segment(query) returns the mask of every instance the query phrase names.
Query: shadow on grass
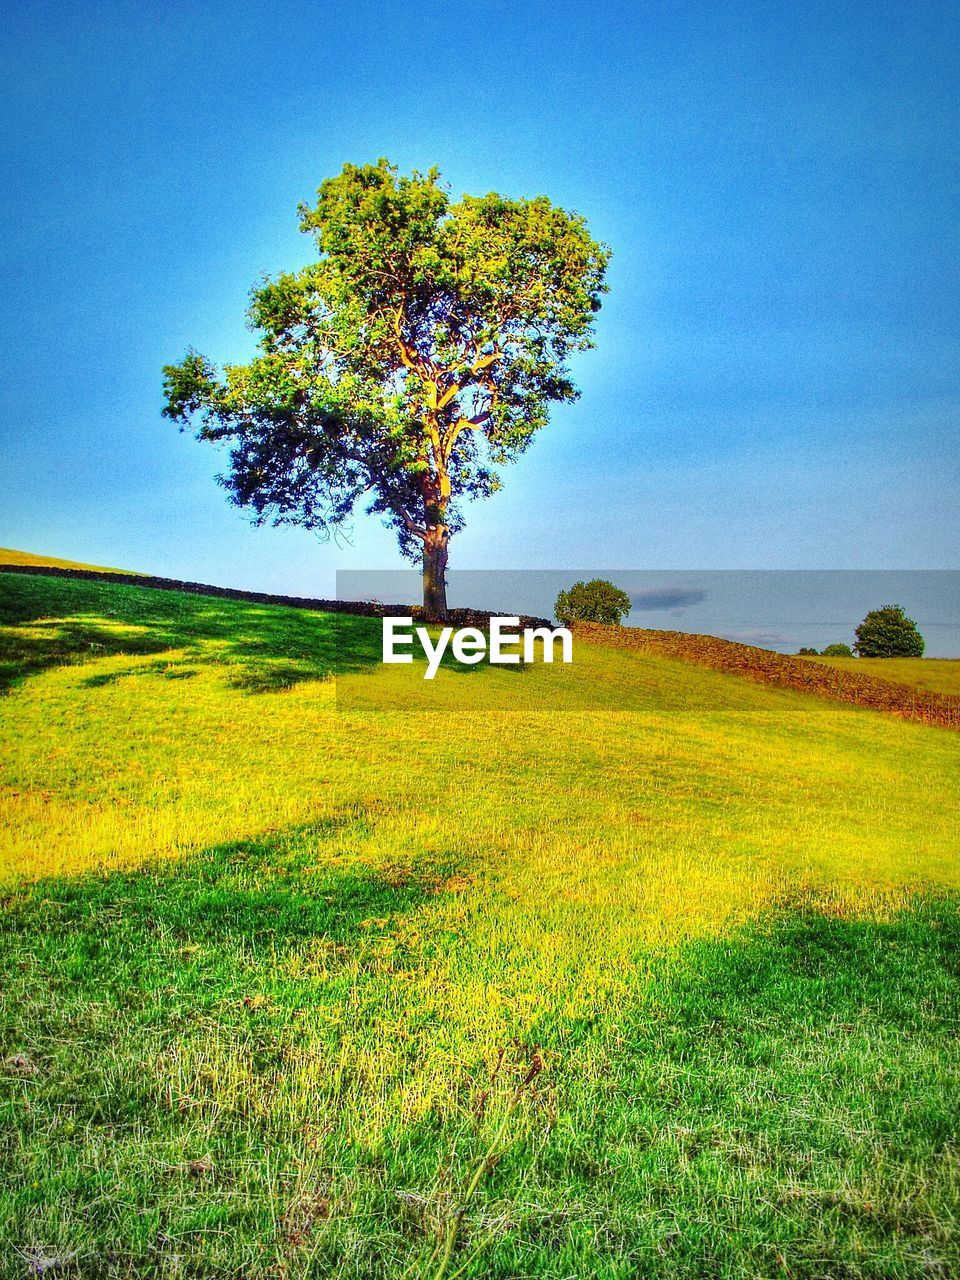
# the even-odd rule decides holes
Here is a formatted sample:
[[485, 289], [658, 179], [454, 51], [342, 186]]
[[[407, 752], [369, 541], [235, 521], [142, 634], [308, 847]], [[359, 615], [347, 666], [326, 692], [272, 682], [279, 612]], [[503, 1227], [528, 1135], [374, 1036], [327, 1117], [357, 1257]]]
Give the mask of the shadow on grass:
[[[367, 816], [353, 808], [335, 818], [247, 840], [212, 847], [200, 855], [125, 872], [45, 880], [13, 894], [3, 905], [2, 930], [54, 930], [58, 939], [78, 935], [103, 936], [104, 951], [138, 944], [148, 937], [166, 939], [177, 948], [197, 944], [228, 950], [267, 946], [282, 952], [314, 937], [343, 942], [358, 938], [360, 923], [411, 909], [434, 894], [438, 882], [455, 871], [454, 864], [435, 860], [417, 868], [394, 867], [381, 871], [343, 860], [342, 847], [370, 832]], [[330, 842], [337, 842], [337, 852], [330, 854]]]
[[[124, 1274], [147, 1274], [150, 1250], [135, 1192], [108, 1181], [132, 1164], [149, 1172], [183, 1160], [182, 1131], [193, 1134], [193, 1155], [218, 1142], [215, 1172], [154, 1179], [141, 1194], [190, 1273], [268, 1276], [267, 1263], [246, 1269], [257, 1248], [275, 1258], [276, 1204], [268, 1198], [304, 1165], [337, 1169], [329, 1215], [314, 1225], [309, 1265], [290, 1243], [292, 1273], [345, 1280], [401, 1274], [422, 1256], [425, 1234], [449, 1210], [453, 1174], [464, 1173], [488, 1139], [476, 1127], [476, 1096], [463, 1094], [465, 1067], [486, 1079], [482, 1063], [449, 1062], [450, 1099], [367, 1149], [351, 1136], [369, 1100], [363, 1088], [363, 1056], [419, 1013], [389, 970], [376, 967], [370, 931], [415, 908], [457, 867], [437, 864], [384, 871], [339, 861], [340, 851], [367, 836], [375, 815], [354, 808], [322, 824], [222, 845], [185, 862], [109, 877], [48, 881], [13, 896], [0, 917], [0, 1052], [29, 1054], [41, 1065], [29, 1082], [30, 1108], [9, 1111], [23, 1136], [9, 1145], [10, 1187], [17, 1186], [19, 1237], [37, 1217], [89, 1225], [129, 1268]], [[547, 1067], [465, 1211], [454, 1271], [470, 1278], [787, 1275], [812, 1280], [960, 1275], [960, 1241], [954, 1227], [960, 1113], [960, 916], [952, 899], [921, 902], [889, 921], [843, 919], [801, 906], [728, 937], [639, 958], [635, 983], [616, 1005], [574, 1020], [545, 1009], [528, 1034], [540, 1041]], [[263, 1099], [297, 1069], [282, 1053], [306, 1011], [305, 1045], [319, 1062], [331, 1061], [310, 1125], [273, 1126], [267, 1104], [204, 1111], [194, 1096], [185, 1110], [167, 1109], [141, 1064], [155, 1062], [159, 1042], [169, 1075], [180, 1046], [200, 1031], [212, 1041], [234, 1034]], [[70, 1142], [56, 1127], [65, 1112], [97, 1125], [105, 1182], [68, 1178]], [[469, 934], [431, 939], [404, 967], [470, 949]], [[214, 1269], [196, 1226], [198, 1211], [214, 1213], [223, 1253]], [[325, 1011], [348, 1009], [349, 1035], [325, 1037]], [[424, 1044], [411, 1039], [405, 1068], [414, 1089]], [[223, 1189], [243, 1178], [249, 1205]]]
[[[576, 1019], [544, 1015], [530, 1034], [573, 1063], [602, 1063], [595, 1101], [566, 1086], [576, 1101], [566, 1123], [544, 1149], [538, 1170], [539, 1185], [563, 1189], [557, 1203], [595, 1204], [606, 1225], [602, 1251], [562, 1215], [531, 1215], [512, 1240], [495, 1242], [473, 1275], [507, 1278], [521, 1253], [529, 1275], [708, 1277], [781, 1274], [812, 1280], [960, 1275], [960, 1234], [956, 1230], [960, 1160], [960, 909], [955, 896], [919, 899], [890, 920], [846, 919], [799, 904], [730, 936], [692, 942], [645, 965], [635, 1001]], [[497, 1176], [521, 1184], [523, 1153], [519, 1146], [503, 1160]], [[617, 1271], [615, 1258], [634, 1269]]]
[[802, 904], [787, 907], [730, 938], [691, 944], [685, 958], [695, 982], [663, 989], [670, 1004], [682, 999], [683, 1021], [701, 1027], [706, 1052], [711, 1039], [748, 1056], [751, 1043], [764, 1039], [756, 1033], [763, 1028], [821, 1033], [832, 1024], [839, 1033], [872, 1026], [904, 1033], [923, 1030], [960, 1030], [960, 912], [954, 896], [920, 898], [888, 920], [845, 918]]
[[[112, 656], [144, 657], [154, 660], [92, 675], [83, 682], [89, 688], [101, 688], [132, 676], [151, 675], [171, 679], [190, 678], [197, 662], [232, 667], [230, 686], [250, 694], [280, 693], [304, 682], [372, 671], [380, 666], [383, 651], [380, 618], [330, 613], [117, 584], [0, 573], [0, 694], [24, 679], [54, 667], [77, 665]], [[440, 666], [459, 675], [473, 676], [489, 665], [457, 663], [448, 646]], [[497, 668], [511, 674], [524, 672], [522, 664]]]
[[[278, 692], [302, 682], [366, 670], [380, 662], [381, 652], [379, 619], [295, 609], [107, 583], [0, 574], [0, 690], [7, 690], [24, 678], [58, 666], [78, 664], [113, 655], [153, 657], [180, 650], [187, 658], [236, 667], [233, 686], [251, 693]], [[133, 674], [153, 673], [177, 679], [176, 668], [159, 662], [90, 677], [93, 688]]]

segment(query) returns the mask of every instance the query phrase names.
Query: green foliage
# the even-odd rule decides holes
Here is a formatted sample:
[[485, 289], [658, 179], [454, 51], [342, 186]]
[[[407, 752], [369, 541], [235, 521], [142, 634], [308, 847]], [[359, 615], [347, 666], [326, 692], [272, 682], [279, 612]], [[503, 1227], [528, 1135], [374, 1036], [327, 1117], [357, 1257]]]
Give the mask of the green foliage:
[[818, 656], [818, 651], [814, 648], [805, 646], [798, 649], [798, 656]]
[[578, 582], [568, 591], [560, 591], [555, 604], [555, 616], [562, 625], [568, 626], [578, 621], [583, 621], [619, 625], [631, 608], [630, 596], [607, 580], [595, 579], [588, 582]]
[[252, 509], [256, 522], [293, 523], [325, 533], [346, 521], [361, 498], [396, 531], [402, 552], [417, 560], [432, 541], [440, 545], [462, 525], [461, 499], [488, 496], [501, 485], [496, 467], [513, 461], [547, 421], [548, 405], [578, 397], [568, 369], [568, 356], [590, 347], [594, 315], [599, 309], [609, 251], [590, 237], [583, 218], [555, 207], [546, 197], [514, 200], [495, 194], [452, 201], [436, 169], [403, 177], [383, 158], [376, 165], [350, 166], [321, 185], [316, 206], [299, 208], [301, 230], [315, 237], [320, 257], [304, 268], [263, 282], [252, 293], [248, 319], [260, 336], [258, 354], [247, 364], [218, 369], [196, 351], [164, 369], [165, 414], [181, 425], [196, 424], [198, 439], [229, 442], [232, 466], [223, 481], [235, 504]]
[[854, 656], [850, 646], [841, 642], [836, 643], [832, 643], [825, 647], [821, 656], [828, 657], [850, 657]]
[[855, 632], [856, 640], [854, 648], [861, 658], [921, 657], [924, 653], [925, 643], [914, 621], [908, 617], [899, 605], [886, 605], [879, 609], [869, 612]]

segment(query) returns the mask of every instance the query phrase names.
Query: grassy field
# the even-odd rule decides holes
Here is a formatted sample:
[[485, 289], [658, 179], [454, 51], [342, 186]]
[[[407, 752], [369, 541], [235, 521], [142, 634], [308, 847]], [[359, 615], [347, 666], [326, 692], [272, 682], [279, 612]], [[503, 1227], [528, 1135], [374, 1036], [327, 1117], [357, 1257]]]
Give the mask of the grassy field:
[[871, 675], [897, 683], [912, 686], [924, 690], [956, 696], [960, 696], [960, 659], [914, 658], [860, 659], [854, 658], [827, 658], [819, 656], [808, 660], [843, 670]]
[[572, 668], [444, 668], [430, 687], [416, 668], [379, 668], [380, 622], [122, 586], [8, 575], [0, 578], [3, 825], [0, 835], [0, 1277], [60, 1271], [84, 1276], [401, 1278], [948, 1277], [960, 1274], [960, 873], [956, 833], [960, 735], [653, 657], [584, 645]]
[[31, 553], [8, 548], [0, 548], [0, 564], [7, 565], [49, 567], [119, 573], [125, 573], [131, 571], [87, 564], [40, 554]]

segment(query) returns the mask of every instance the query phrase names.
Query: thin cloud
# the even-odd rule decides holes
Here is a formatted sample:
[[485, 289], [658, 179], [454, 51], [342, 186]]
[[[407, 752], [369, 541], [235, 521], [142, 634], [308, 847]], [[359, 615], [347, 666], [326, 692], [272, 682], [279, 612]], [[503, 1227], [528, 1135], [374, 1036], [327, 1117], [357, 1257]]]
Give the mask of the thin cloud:
[[676, 617], [676, 611], [701, 602], [706, 598], [706, 592], [701, 590], [687, 590], [676, 588], [660, 588], [631, 592], [632, 611], [674, 611]]

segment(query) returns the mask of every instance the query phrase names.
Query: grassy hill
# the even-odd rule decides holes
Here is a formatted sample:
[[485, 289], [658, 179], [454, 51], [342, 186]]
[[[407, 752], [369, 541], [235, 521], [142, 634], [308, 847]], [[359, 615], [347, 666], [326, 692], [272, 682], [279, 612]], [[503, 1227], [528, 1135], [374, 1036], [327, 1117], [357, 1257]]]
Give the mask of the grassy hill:
[[71, 1254], [84, 1275], [371, 1277], [915, 1276], [960, 1274], [960, 977], [956, 808], [960, 734], [732, 676], [662, 655], [583, 644], [572, 667], [444, 668], [430, 687], [418, 667], [381, 668], [379, 621], [86, 581], [0, 575], [4, 901], [0, 937], [0, 1276]]
[[[696, 635], [671, 631], [579, 624], [578, 637], [587, 642], [595, 642], [648, 655], [660, 655], [783, 688], [788, 688], [953, 729], [960, 729], [960, 697], [917, 685], [918, 674], [902, 684], [884, 673], [883, 661], [875, 672], [873, 660], [853, 660], [846, 664], [823, 663], [811, 658], [788, 655], [707, 635]], [[950, 684], [952, 677], [942, 673], [932, 683]], [[924, 660], [914, 660], [921, 667]]]
[[842, 658], [826, 658], [818, 655], [804, 660], [855, 674], [866, 674], [892, 682], [923, 690], [954, 696], [960, 696], [960, 659], [908, 658], [872, 659]]
[[50, 567], [79, 570], [89, 570], [103, 572], [126, 573], [131, 571], [87, 564], [40, 554], [36, 554], [13, 549], [0, 547], [0, 565], [6, 565]]

